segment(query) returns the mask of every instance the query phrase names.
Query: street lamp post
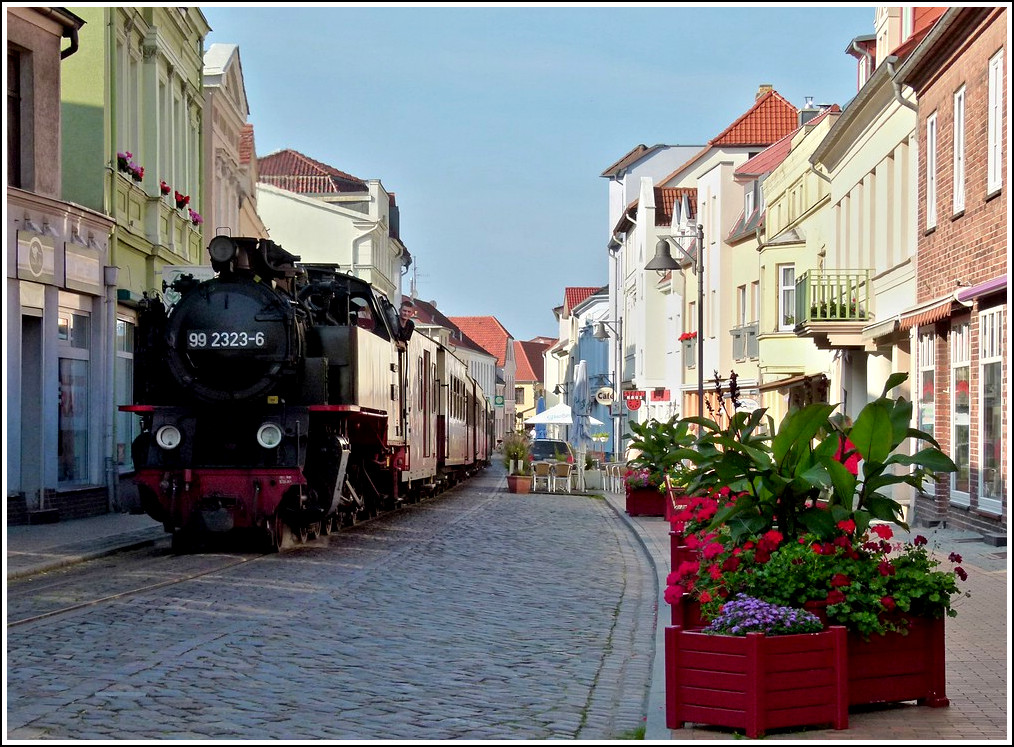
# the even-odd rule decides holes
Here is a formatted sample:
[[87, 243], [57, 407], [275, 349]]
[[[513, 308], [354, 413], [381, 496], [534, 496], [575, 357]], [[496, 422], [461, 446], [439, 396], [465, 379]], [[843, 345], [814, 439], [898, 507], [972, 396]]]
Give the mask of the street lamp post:
[[[656, 256], [645, 265], [645, 270], [655, 270], [662, 273], [680, 268], [680, 264], [671, 256], [670, 247], [675, 247], [690, 264], [697, 277], [697, 321], [698, 415], [704, 415], [703, 353], [704, 257], [704, 240], [703, 225], [699, 224], [696, 227], [696, 234], [681, 232], [676, 236], [660, 236], [656, 245]], [[679, 239], [696, 238], [697, 244], [696, 258], [679, 243]]]
[[[616, 340], [613, 353], [614, 371], [613, 379], [614, 389], [614, 404], [618, 398], [621, 380], [622, 331], [622, 318], [614, 320], [599, 320], [594, 322], [592, 336], [599, 340], [606, 340], [612, 337]], [[622, 413], [613, 415], [613, 446], [614, 455], [620, 452], [620, 440], [622, 433], [621, 421]]]

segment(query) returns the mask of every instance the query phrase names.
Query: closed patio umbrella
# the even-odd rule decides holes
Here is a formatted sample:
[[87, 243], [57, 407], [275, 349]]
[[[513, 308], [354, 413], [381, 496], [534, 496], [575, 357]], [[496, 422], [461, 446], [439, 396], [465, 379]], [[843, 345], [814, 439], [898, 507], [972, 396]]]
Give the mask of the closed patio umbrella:
[[572, 413], [573, 427], [571, 431], [571, 443], [576, 452], [578, 483], [579, 490], [584, 491], [585, 456], [589, 444], [592, 440], [590, 426], [593, 419], [591, 415], [592, 400], [587, 373], [587, 363], [583, 359], [578, 362], [575, 371], [572, 393]]

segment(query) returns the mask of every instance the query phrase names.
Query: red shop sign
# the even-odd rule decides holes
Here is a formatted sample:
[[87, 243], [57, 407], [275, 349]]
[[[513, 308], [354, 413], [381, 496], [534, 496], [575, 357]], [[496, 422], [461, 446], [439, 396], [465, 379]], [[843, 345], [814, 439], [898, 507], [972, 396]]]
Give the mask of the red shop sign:
[[640, 408], [642, 402], [645, 398], [645, 390], [624, 390], [623, 395], [626, 405], [629, 410], [636, 410]]

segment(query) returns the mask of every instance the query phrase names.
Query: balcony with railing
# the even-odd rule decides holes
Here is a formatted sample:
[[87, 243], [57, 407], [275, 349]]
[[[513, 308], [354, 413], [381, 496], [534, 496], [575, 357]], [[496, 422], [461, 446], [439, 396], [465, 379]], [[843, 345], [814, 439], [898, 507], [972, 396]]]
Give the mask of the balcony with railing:
[[171, 195], [151, 195], [140, 184], [123, 173], [113, 171], [112, 175], [113, 187], [113, 215], [118, 225], [151, 244], [151, 254], [158, 254], [163, 261], [170, 264], [197, 264], [201, 262], [203, 245], [202, 229], [199, 223], [192, 217], [188, 206], [176, 206]]
[[806, 271], [795, 280], [795, 304], [796, 320], [795, 333], [799, 336], [811, 338], [818, 347], [825, 348], [862, 346], [861, 336], [862, 330], [871, 320], [870, 308], [871, 292], [870, 269], [840, 270], [811, 270]]

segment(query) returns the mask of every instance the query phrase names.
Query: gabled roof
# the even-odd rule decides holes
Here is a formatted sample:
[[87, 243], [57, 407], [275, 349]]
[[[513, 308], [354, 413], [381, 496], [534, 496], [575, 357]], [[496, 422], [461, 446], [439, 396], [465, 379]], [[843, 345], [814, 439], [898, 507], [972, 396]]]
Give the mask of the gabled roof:
[[479, 352], [489, 353], [477, 343], [465, 334], [447, 317], [437, 309], [435, 303], [423, 301], [419, 299], [412, 299], [415, 310], [413, 318], [417, 327], [427, 326], [432, 327], [441, 327], [450, 331], [455, 345]]
[[285, 149], [258, 159], [258, 181], [299, 194], [333, 194], [367, 192], [369, 187], [363, 180], [308, 157], [292, 149]]
[[705, 147], [668, 175], [656, 183], [664, 185], [683, 172], [714, 148], [726, 146], [733, 147], [766, 146], [773, 144], [786, 135], [795, 131], [798, 125], [798, 110], [772, 88], [757, 96], [754, 105], [721, 133], [710, 141]]
[[601, 285], [594, 287], [569, 287], [565, 288], [565, 301], [563, 307], [563, 314], [569, 316], [572, 309], [597, 291], [601, 289]]
[[734, 173], [734, 179], [751, 180], [769, 173], [780, 164], [787, 157], [791, 150], [792, 140], [796, 131], [789, 133], [772, 145], [740, 166]]
[[497, 365], [502, 368], [506, 362], [507, 343], [512, 337], [495, 316], [468, 316], [466, 317], [449, 317], [450, 321], [464, 334], [473, 340], [484, 350], [497, 357]]
[[773, 89], [759, 96], [752, 107], [722, 132], [708, 143], [711, 147], [732, 146], [768, 145], [796, 130], [798, 124], [798, 112], [796, 108]]
[[542, 382], [544, 378], [544, 360], [543, 353], [552, 344], [541, 342], [537, 339], [529, 341], [514, 341], [514, 349], [516, 365], [515, 381], [521, 383], [529, 383]]

